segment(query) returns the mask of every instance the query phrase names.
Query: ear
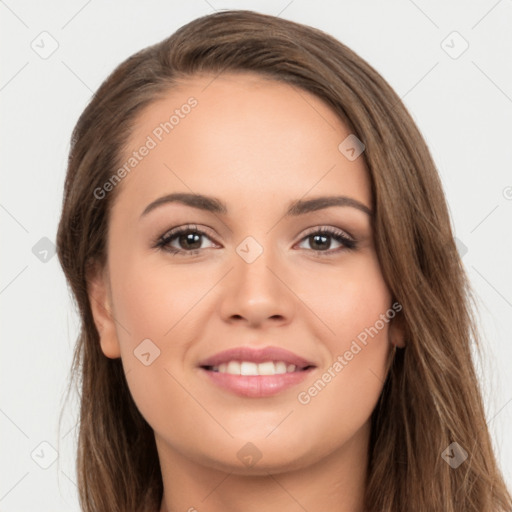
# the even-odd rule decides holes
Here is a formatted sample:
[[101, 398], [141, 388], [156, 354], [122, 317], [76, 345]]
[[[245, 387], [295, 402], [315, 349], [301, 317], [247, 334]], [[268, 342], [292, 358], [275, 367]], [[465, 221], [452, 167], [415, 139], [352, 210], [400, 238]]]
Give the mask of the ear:
[[109, 278], [107, 267], [101, 268], [97, 265], [90, 269], [87, 280], [89, 301], [91, 308], [96, 328], [99, 334], [101, 349], [105, 356], [114, 359], [120, 357], [120, 347], [115, 326], [115, 321], [112, 313], [112, 309]]
[[389, 338], [392, 345], [401, 348], [405, 348], [406, 344], [405, 339], [405, 323], [403, 313], [402, 311], [399, 311], [394, 318], [390, 320], [389, 329]]

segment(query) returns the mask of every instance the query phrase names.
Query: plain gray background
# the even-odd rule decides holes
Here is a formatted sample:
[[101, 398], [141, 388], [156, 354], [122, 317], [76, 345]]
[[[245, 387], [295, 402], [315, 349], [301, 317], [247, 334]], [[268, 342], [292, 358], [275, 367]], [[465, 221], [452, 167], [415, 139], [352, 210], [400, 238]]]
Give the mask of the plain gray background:
[[141, 2], [85, 0], [43, 2], [0, 0], [0, 40], [2, 45], [0, 75], [2, 185], [0, 195], [0, 216], [2, 239], [0, 297], [2, 335], [0, 420], [1, 465], [0, 488], [0, 511], [78, 511], [75, 470], [76, 399], [65, 409], [60, 436], [57, 427], [78, 327], [77, 320], [53, 246], [59, 217], [70, 135], [74, 125], [95, 90], [116, 65], [135, 52], [166, 37], [192, 19], [224, 8], [253, 9], [314, 26], [334, 35], [374, 66], [400, 95], [423, 133], [437, 164], [443, 182], [463, 260], [480, 304], [485, 360], [476, 362], [484, 392], [489, 428], [508, 484], [512, 485], [512, 374], [512, 271], [511, 267], [512, 173], [512, 0], [452, 1], [399, 0], [391, 2], [365, 1], [252, 1], [228, 2], [210, 0]]

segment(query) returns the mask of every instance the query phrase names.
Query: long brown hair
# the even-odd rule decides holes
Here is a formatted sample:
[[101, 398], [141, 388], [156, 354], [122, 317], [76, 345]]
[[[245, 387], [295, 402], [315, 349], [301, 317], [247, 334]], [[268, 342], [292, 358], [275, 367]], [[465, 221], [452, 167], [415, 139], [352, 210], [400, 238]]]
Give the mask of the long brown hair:
[[[373, 196], [375, 245], [385, 280], [402, 309], [399, 316], [406, 332], [406, 348], [397, 351], [372, 418], [365, 510], [373, 512], [499, 512], [512, 510], [512, 501], [496, 463], [482, 405], [482, 400], [471, 354], [471, 343], [478, 343], [470, 289], [453, 238], [448, 211], [436, 168], [425, 142], [399, 97], [372, 67], [343, 44], [320, 30], [279, 18], [249, 11], [222, 11], [192, 21], [161, 42], [140, 51], [119, 65], [101, 86], [77, 122], [72, 137], [57, 244], [59, 258], [81, 314], [81, 328], [71, 369], [81, 388], [77, 467], [80, 502], [84, 511], [157, 511], [162, 497], [163, 485], [153, 432], [136, 407], [128, 389], [120, 359], [111, 360], [102, 353], [87, 294], [87, 276], [92, 264], [104, 265], [109, 211], [120, 186], [99, 199], [93, 191], [108, 181], [123, 160], [125, 144], [143, 109], [174, 87], [176, 80], [207, 72], [213, 78], [222, 72], [251, 71], [309, 92], [324, 100], [365, 146], [364, 156], [369, 172]], [[440, 455], [455, 442], [467, 453], [467, 458], [456, 470]]]

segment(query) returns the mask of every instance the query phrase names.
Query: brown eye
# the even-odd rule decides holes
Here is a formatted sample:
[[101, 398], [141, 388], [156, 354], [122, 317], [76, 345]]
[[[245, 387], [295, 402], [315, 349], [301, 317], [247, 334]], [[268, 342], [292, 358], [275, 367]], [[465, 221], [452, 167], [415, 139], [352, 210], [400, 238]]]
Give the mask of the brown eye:
[[341, 245], [341, 248], [350, 249], [354, 249], [356, 246], [356, 242], [342, 231], [337, 229], [325, 228], [321, 228], [311, 232], [304, 237], [301, 241], [301, 243], [307, 242], [312, 250], [319, 253], [324, 252], [330, 254], [340, 251], [340, 247], [331, 249], [332, 244], [332, 240]]
[[184, 226], [170, 231], [161, 237], [156, 244], [156, 247], [158, 247], [173, 254], [197, 254], [205, 247], [201, 247], [205, 238], [209, 239], [207, 234], [194, 226]]

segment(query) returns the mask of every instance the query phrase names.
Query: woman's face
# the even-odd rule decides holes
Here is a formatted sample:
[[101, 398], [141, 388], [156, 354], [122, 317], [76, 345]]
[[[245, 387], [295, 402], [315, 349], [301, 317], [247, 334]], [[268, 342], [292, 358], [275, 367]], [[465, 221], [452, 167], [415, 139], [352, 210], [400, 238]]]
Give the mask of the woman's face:
[[[176, 454], [205, 466], [242, 473], [286, 470], [310, 465], [333, 453], [343, 453], [350, 446], [366, 446], [370, 416], [382, 389], [392, 343], [401, 343], [401, 335], [390, 320], [396, 313], [373, 246], [370, 184], [360, 145], [327, 105], [310, 93], [247, 73], [197, 77], [184, 82], [143, 111], [130, 138], [129, 150], [122, 156], [125, 172], [111, 213], [108, 236], [108, 261], [104, 272], [91, 279], [91, 303], [105, 356], [121, 357], [131, 393], [142, 415], [154, 430], [160, 458]], [[180, 193], [183, 200], [164, 200]], [[108, 184], [102, 190], [112, 194]]]

